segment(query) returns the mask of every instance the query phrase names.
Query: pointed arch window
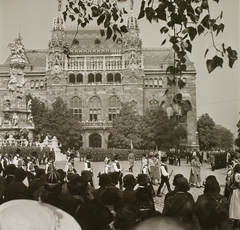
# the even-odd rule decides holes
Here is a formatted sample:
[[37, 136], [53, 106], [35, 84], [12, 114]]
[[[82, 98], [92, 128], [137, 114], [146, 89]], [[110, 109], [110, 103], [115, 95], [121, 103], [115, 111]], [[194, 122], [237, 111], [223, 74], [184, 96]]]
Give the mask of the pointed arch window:
[[107, 76], [107, 83], [113, 83], [113, 74], [112, 73], [108, 73]]
[[101, 120], [101, 101], [99, 97], [96, 96], [92, 97], [89, 101], [89, 119], [90, 121], [94, 121]]
[[120, 99], [116, 96], [113, 96], [109, 98], [108, 103], [108, 117], [109, 121], [112, 121], [120, 112], [121, 107], [121, 103]]
[[96, 83], [102, 83], [102, 74], [98, 73], [96, 75]]
[[30, 88], [33, 89], [34, 89], [35, 84], [34, 80], [31, 80], [30, 84]]
[[69, 83], [71, 84], [75, 84], [75, 75], [74, 74], [70, 74], [69, 77]]
[[155, 99], [153, 99], [149, 101], [149, 108], [153, 109], [151, 108], [157, 108], [159, 105], [159, 101]]
[[79, 73], [78, 75], [77, 73], [77, 83], [83, 83], [83, 74]]
[[40, 89], [43, 89], [44, 87], [44, 81], [42, 79], [40, 82]]
[[151, 77], [149, 80], [149, 86], [152, 87], [153, 87], [153, 79]]
[[154, 87], [158, 87], [158, 81], [156, 77], [154, 80]]
[[162, 78], [160, 78], [158, 83], [160, 88], [161, 87], [163, 86], [163, 82]]
[[90, 73], [89, 75], [88, 73], [88, 83], [94, 83], [94, 74]]
[[144, 86], [147, 87], [148, 87], [148, 79], [144, 79]]
[[121, 74], [120, 73], [116, 73], [115, 76], [115, 82], [117, 83], [121, 83]]
[[76, 117], [80, 122], [82, 119], [82, 101], [79, 97], [75, 96], [72, 99], [71, 97], [70, 104], [70, 108], [74, 117]]
[[39, 89], [39, 80], [36, 80], [35, 85], [35, 89]]

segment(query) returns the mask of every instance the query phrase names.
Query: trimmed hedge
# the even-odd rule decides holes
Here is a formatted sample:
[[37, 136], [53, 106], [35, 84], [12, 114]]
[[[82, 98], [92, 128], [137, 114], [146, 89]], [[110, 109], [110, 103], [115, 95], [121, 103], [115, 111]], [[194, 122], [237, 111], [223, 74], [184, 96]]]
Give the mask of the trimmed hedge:
[[80, 148], [79, 153], [81, 158], [86, 157], [84, 156], [90, 155], [91, 161], [96, 162], [104, 161], [105, 157], [111, 158], [112, 160], [114, 155], [119, 155], [119, 160], [125, 161], [128, 159], [128, 155], [131, 151], [134, 153], [136, 160], [140, 160], [145, 152], [145, 154], [147, 154], [151, 151], [149, 150], [141, 150], [133, 149], [135, 150], [127, 149], [118, 149], [112, 148], [107, 149], [99, 148]]

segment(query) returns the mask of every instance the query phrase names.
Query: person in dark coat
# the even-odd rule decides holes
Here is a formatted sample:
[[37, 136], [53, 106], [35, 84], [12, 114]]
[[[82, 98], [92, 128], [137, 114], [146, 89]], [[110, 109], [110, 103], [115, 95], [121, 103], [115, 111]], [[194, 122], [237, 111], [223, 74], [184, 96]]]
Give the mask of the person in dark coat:
[[5, 177], [6, 185], [6, 186], [14, 180], [15, 176], [15, 170], [17, 169], [15, 165], [13, 164], [9, 164], [9, 166], [8, 164], [3, 172], [3, 177]]
[[189, 223], [189, 225], [192, 225], [192, 229], [196, 230], [201, 228], [200, 227], [198, 220], [194, 214], [193, 216], [193, 212], [194, 204], [195, 204], [193, 196], [189, 193], [186, 191], [190, 191], [190, 187], [188, 181], [185, 177], [181, 177], [176, 180], [175, 184], [176, 188], [175, 187], [176, 192], [175, 195], [168, 197], [165, 202], [162, 214], [163, 216], [179, 218], [184, 222]]
[[34, 192], [40, 188], [41, 186], [40, 176], [44, 174], [45, 174], [45, 170], [43, 169], [38, 169], [37, 173], [36, 171], [36, 175], [35, 177], [30, 183], [28, 187], [28, 193], [29, 199], [34, 200], [34, 195], [33, 197]]
[[135, 185], [136, 187], [137, 182], [136, 178], [131, 174], [128, 174], [123, 177], [123, 186], [125, 189], [122, 193], [122, 205], [126, 204], [131, 205], [135, 205], [136, 203], [136, 194], [134, 190]]
[[137, 177], [138, 188], [136, 190], [136, 201], [138, 208], [140, 212], [140, 219], [143, 220], [144, 220], [151, 217], [160, 215], [160, 212], [156, 211], [154, 202], [153, 198], [152, 189], [150, 185], [151, 182], [149, 177], [145, 174], [139, 174]]
[[226, 198], [220, 194], [220, 187], [218, 181], [214, 179], [209, 179], [206, 183], [205, 185], [204, 194], [199, 196], [195, 205], [194, 210], [194, 214], [196, 215], [203, 230], [207, 229], [208, 230], [213, 230], [217, 229], [220, 230], [224, 230], [228, 229], [229, 216], [228, 209], [228, 202]]
[[173, 183], [172, 183], [175, 187], [175, 189], [169, 192], [165, 195], [164, 204], [166, 200], [166, 199], [171, 196], [174, 196], [177, 192], [176, 187], [176, 183], [177, 179], [183, 177], [183, 175], [181, 174], [176, 174], [173, 179]]
[[101, 197], [100, 199], [101, 194], [106, 187], [110, 185], [111, 181], [111, 176], [110, 178], [109, 174], [104, 173], [102, 174], [101, 174], [98, 176], [99, 180], [99, 188], [93, 190], [92, 193], [95, 199], [101, 202]]
[[113, 220], [113, 216], [109, 210], [96, 200], [92, 194], [88, 190], [88, 183], [86, 179], [82, 176], [77, 175], [73, 177], [68, 183], [68, 187], [69, 191], [72, 195], [71, 200], [64, 202], [61, 204], [60, 208], [68, 213], [75, 218], [75, 219], [79, 224], [83, 230], [99, 230], [103, 226], [109, 224]]
[[60, 207], [58, 206], [63, 202], [60, 197], [60, 196], [62, 189], [62, 184], [63, 184], [61, 175], [57, 170], [53, 170], [50, 174], [48, 174], [47, 180], [45, 186], [44, 184], [43, 196], [41, 196], [43, 202], [50, 204], [56, 207]]
[[28, 197], [28, 191], [27, 187], [23, 182], [27, 175], [23, 168], [17, 168], [15, 171], [15, 177], [13, 181], [7, 185], [5, 196], [5, 200], [8, 201], [16, 199], [27, 199]]

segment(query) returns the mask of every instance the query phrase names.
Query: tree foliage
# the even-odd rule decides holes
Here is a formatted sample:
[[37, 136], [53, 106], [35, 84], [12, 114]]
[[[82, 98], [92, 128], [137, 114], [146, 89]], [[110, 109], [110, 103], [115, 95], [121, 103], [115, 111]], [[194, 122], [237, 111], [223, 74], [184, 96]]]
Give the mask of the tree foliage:
[[128, 149], [129, 149], [131, 145], [131, 140], [135, 149], [136, 147], [137, 149], [142, 147], [141, 145], [142, 141], [140, 137], [140, 134], [139, 125], [142, 118], [141, 117], [130, 103], [124, 103], [120, 111], [120, 113], [113, 121], [113, 126], [111, 132], [111, 137], [109, 141], [110, 146], [115, 148]]
[[[237, 51], [224, 43], [217, 45], [214, 38], [224, 31], [225, 26], [222, 22], [223, 14], [222, 10], [217, 17], [211, 16], [211, 7], [214, 7], [214, 4], [210, 7], [209, 0], [147, 0], [149, 1], [143, 0], [141, 2], [138, 19], [144, 18], [151, 23], [153, 21], [160, 22], [162, 26], [160, 30], [160, 34], [165, 34], [166, 36], [162, 43], [163, 46], [168, 39], [177, 55], [173, 65], [166, 70], [172, 74], [180, 74], [186, 70], [186, 60], [185, 56], [188, 52], [191, 53], [194, 39], [198, 36], [210, 34], [212, 44], [204, 53], [205, 58], [211, 48], [216, 51], [213, 57], [207, 59], [206, 64], [209, 74], [218, 67], [223, 67], [224, 58], [228, 60], [228, 63], [231, 68], [238, 57]], [[105, 36], [107, 40], [111, 38], [115, 41], [117, 37], [128, 31], [127, 28], [124, 24], [124, 16], [127, 12], [124, 8], [120, 8], [116, 0], [93, 0], [89, 1], [85, 0], [68, 0], [65, 11], [63, 12], [64, 20], [68, 18], [72, 21], [76, 21], [78, 26], [84, 27], [94, 19], [96, 19], [97, 25], [104, 27], [100, 31], [102, 36]], [[219, 0], [212, 0], [212, 2], [218, 4]], [[126, 1], [128, 0], [118, 0], [118, 2]]]
[[206, 150], [210, 150], [213, 148], [228, 148], [232, 147], [233, 143], [233, 135], [230, 130], [227, 129], [219, 125], [216, 125], [212, 118], [206, 113], [201, 116], [197, 122], [197, 128], [199, 140], [200, 149]]
[[179, 143], [181, 139], [186, 137], [186, 133], [185, 129], [181, 126], [179, 126], [175, 116], [170, 119], [168, 118], [167, 113], [160, 107], [156, 107], [158, 108], [147, 109], [144, 114], [141, 126], [141, 136], [143, 140], [143, 144], [149, 147], [150, 148], [167, 149], [174, 147], [172, 146], [178, 147]]
[[64, 102], [59, 96], [52, 105], [52, 108], [47, 108], [43, 102], [36, 98], [32, 98], [32, 113], [36, 129], [36, 132], [44, 136], [49, 134], [53, 137], [55, 135], [62, 145], [63, 148], [65, 149], [69, 147], [73, 147], [73, 146], [77, 147], [81, 146], [81, 130], [82, 132], [81, 126], [79, 122], [72, 114], [70, 110]]
[[216, 147], [223, 149], [232, 148], [234, 141], [233, 133], [229, 130], [224, 127], [223, 127], [220, 125], [215, 125], [214, 130], [214, 136], [216, 139]]
[[197, 122], [197, 130], [199, 139], [199, 143], [200, 149], [205, 149], [209, 150], [213, 148], [215, 145], [216, 140], [215, 139], [213, 133], [214, 135], [214, 131], [215, 123], [210, 116], [206, 113], [202, 115]]
[[152, 149], [156, 148], [163, 149], [168, 149], [174, 146], [178, 146], [179, 142], [181, 138], [186, 138], [186, 130], [181, 126], [179, 126], [177, 121], [174, 116], [172, 119], [168, 119], [167, 113], [160, 107], [153, 109], [147, 109], [143, 116], [138, 115], [135, 109], [129, 103], [125, 103], [122, 108], [119, 115], [114, 119], [110, 138], [109, 142], [111, 147], [120, 148], [130, 148], [131, 140], [135, 149]]

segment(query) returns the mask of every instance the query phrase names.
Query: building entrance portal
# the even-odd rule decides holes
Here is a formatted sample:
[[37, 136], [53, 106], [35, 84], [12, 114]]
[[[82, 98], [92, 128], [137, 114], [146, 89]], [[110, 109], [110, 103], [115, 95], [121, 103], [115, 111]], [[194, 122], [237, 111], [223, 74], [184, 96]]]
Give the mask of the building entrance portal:
[[101, 135], [100, 135], [96, 133], [92, 134], [89, 136], [89, 147], [96, 148], [101, 148], [102, 146], [102, 139]]

